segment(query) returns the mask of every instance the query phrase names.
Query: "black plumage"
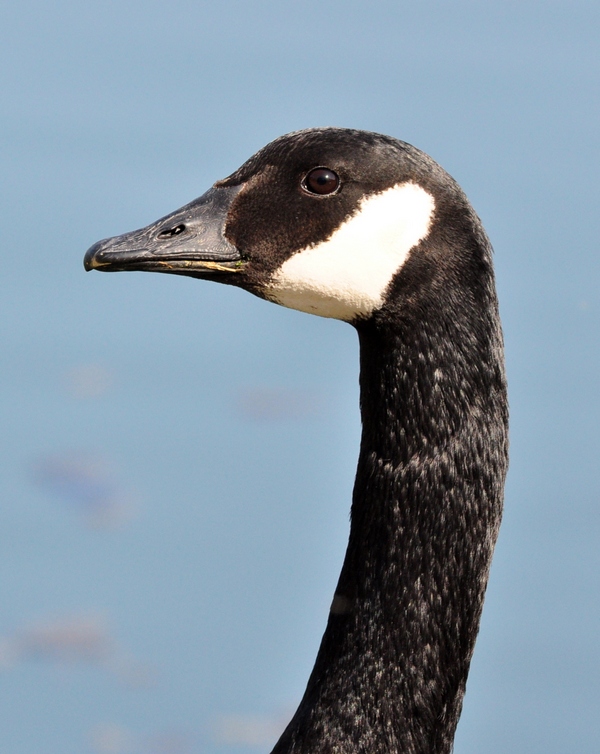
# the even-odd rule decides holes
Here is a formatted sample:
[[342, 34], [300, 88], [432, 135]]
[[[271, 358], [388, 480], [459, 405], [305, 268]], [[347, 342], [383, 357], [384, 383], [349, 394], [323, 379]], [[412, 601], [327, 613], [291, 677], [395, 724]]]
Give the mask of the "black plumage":
[[[406, 184], [418, 186], [435, 201], [431, 222], [386, 284], [380, 304], [349, 318], [359, 334], [362, 435], [353, 500], [348, 548], [320, 650], [300, 707], [275, 747], [274, 754], [447, 754], [451, 749], [480, 618], [490, 562], [500, 522], [507, 457], [507, 409], [502, 340], [495, 291], [491, 248], [480, 222], [460, 188], [431, 158], [409, 145], [389, 137], [346, 129], [312, 129], [284, 136], [268, 145], [200, 200], [207, 237], [221, 239], [210, 247], [191, 237], [194, 214], [178, 212], [145, 229], [94, 245], [86, 257], [87, 269], [145, 269], [191, 275], [235, 284], [263, 297], [274, 298], [273, 283], [286, 261], [330, 239], [338, 228], [364, 211], [364, 200]], [[324, 197], [306, 190], [306, 175], [319, 166], [339, 177], [339, 188]], [[214, 191], [224, 199], [215, 203]]]

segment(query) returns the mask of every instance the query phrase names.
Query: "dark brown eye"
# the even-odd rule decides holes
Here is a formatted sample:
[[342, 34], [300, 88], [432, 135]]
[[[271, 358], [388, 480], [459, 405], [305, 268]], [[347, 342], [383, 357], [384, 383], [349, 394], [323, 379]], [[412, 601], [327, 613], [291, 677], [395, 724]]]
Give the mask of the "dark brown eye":
[[332, 170], [324, 167], [320, 167], [312, 170], [307, 174], [302, 184], [304, 189], [310, 193], [321, 195], [327, 195], [336, 192], [340, 185], [340, 177]]

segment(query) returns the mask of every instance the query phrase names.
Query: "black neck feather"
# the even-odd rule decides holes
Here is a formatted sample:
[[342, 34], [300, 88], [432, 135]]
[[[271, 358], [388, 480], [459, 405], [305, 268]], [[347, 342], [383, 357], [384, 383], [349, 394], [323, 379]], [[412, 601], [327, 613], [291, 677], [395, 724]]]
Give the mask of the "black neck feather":
[[383, 315], [358, 327], [361, 347], [361, 405], [363, 432], [353, 499], [349, 545], [322, 644], [302, 703], [272, 754], [447, 754], [451, 749], [480, 618], [491, 557], [501, 517], [503, 483], [507, 464], [507, 413], [501, 337], [491, 277], [476, 294], [480, 305], [472, 308], [467, 297], [462, 312], [445, 313], [436, 301], [430, 309], [424, 302], [414, 316]]

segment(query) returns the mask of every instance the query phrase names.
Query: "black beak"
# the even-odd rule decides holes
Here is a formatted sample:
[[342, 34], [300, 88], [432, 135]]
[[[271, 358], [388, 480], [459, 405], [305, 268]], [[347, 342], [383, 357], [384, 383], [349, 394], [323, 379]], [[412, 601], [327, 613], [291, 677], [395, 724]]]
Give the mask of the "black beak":
[[86, 270], [115, 271], [126, 271], [141, 270], [186, 275], [203, 278], [239, 272], [243, 265], [242, 258], [237, 248], [228, 242], [224, 234], [228, 211], [233, 199], [241, 189], [240, 185], [220, 188], [212, 188], [196, 200], [145, 228], [101, 241], [95, 244], [85, 253], [84, 264]]

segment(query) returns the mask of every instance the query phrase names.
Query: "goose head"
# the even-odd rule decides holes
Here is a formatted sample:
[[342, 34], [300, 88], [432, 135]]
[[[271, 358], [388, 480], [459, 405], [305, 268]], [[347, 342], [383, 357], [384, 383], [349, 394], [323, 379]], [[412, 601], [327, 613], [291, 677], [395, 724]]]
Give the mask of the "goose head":
[[451, 255], [440, 253], [457, 235], [472, 234], [477, 223], [462, 191], [450, 176], [427, 155], [408, 144], [384, 135], [342, 128], [315, 128], [283, 135], [259, 151], [230, 176], [217, 182], [201, 197], [144, 228], [98, 242], [85, 255], [85, 268], [103, 271], [141, 270], [191, 276], [239, 286], [265, 299], [301, 311], [357, 323], [398, 304], [398, 295], [390, 296], [404, 267], [412, 268], [407, 278], [431, 285], [436, 277], [452, 275], [451, 267], [460, 268], [464, 242], [454, 244], [459, 251]]

